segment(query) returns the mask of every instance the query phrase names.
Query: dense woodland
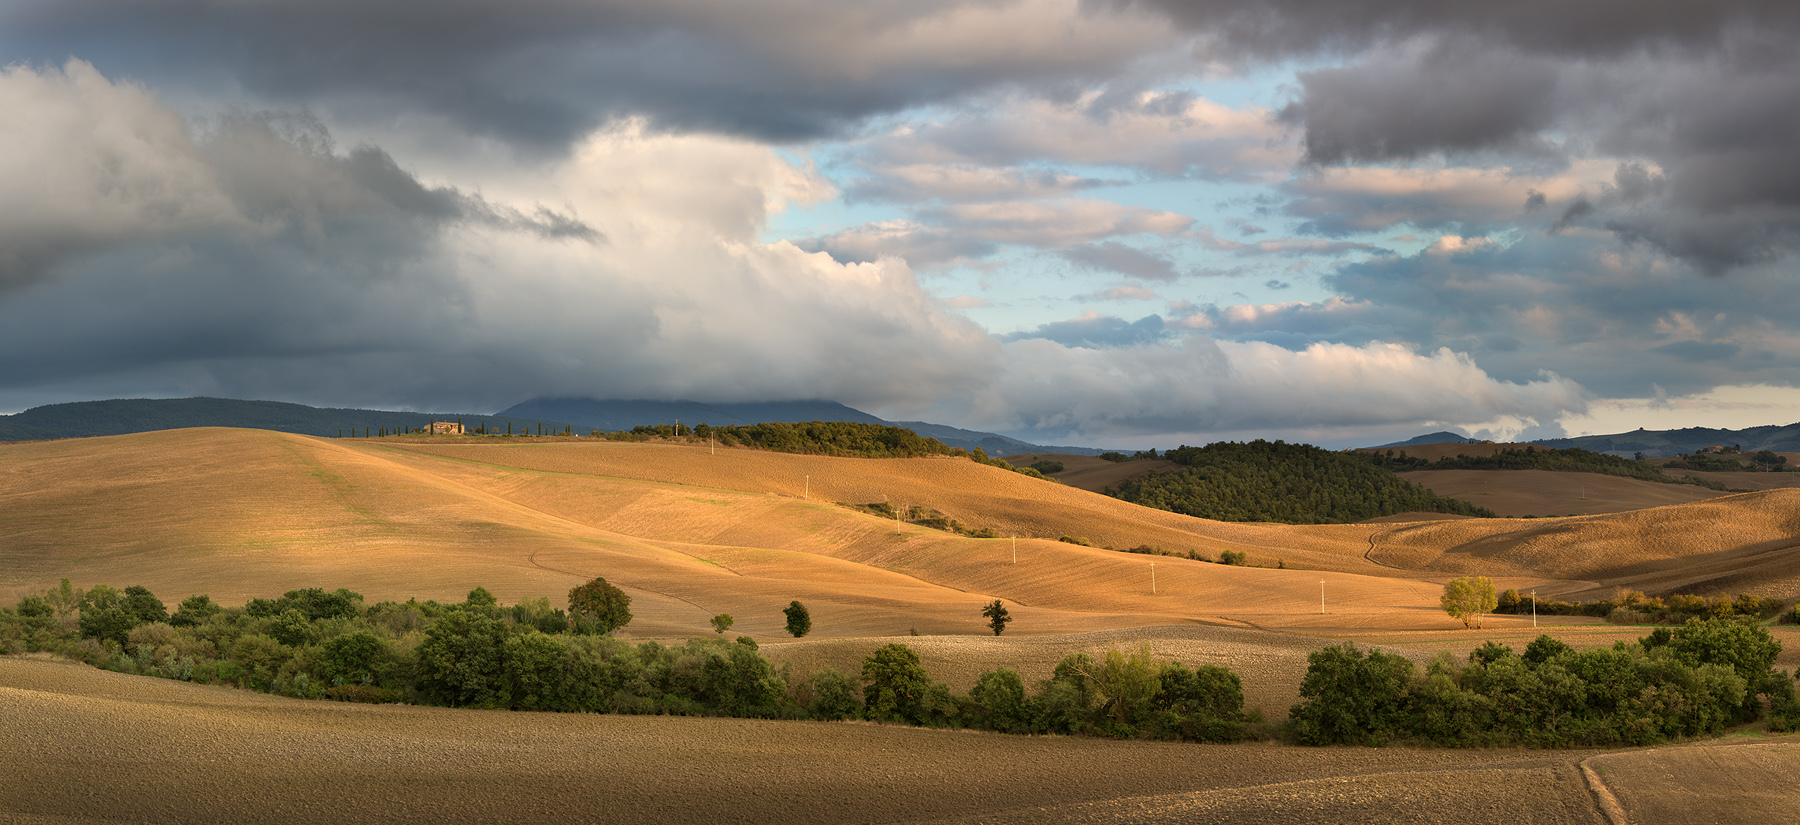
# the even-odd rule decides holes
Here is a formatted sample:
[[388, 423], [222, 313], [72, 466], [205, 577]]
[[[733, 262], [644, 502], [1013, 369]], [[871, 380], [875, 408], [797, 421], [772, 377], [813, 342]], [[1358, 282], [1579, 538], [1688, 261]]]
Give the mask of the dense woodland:
[[1351, 456], [1307, 445], [1257, 440], [1248, 443], [1222, 442], [1202, 447], [1182, 446], [1161, 456], [1185, 466], [1174, 472], [1153, 471], [1125, 481], [1109, 494], [1134, 503], [1213, 520], [1278, 522], [1298, 524], [1345, 523], [1405, 512], [1433, 512], [1492, 517], [1493, 512], [1459, 500], [1444, 497]]

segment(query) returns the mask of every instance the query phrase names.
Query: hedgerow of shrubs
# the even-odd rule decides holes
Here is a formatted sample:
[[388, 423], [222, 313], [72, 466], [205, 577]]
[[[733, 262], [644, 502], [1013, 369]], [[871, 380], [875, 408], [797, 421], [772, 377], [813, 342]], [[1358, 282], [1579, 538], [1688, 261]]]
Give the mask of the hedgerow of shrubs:
[[1224, 668], [1151, 661], [1147, 648], [1130, 654], [1109, 653], [1103, 663], [1085, 655], [1069, 657], [1033, 692], [1008, 668], [985, 673], [966, 696], [927, 676], [913, 650], [895, 643], [882, 647], [864, 662], [859, 679], [827, 668], [800, 679], [768, 662], [751, 637], [694, 639], [675, 646], [650, 640], [636, 644], [608, 635], [594, 615], [568, 613], [539, 598], [504, 607], [480, 587], [462, 603], [385, 602], [369, 605], [352, 591], [297, 590], [237, 607], [222, 607], [205, 596], [188, 597], [172, 618], [146, 588], [74, 590], [65, 583], [61, 591], [23, 598], [14, 609], [0, 609], [0, 653], [50, 651], [119, 672], [230, 686], [302, 698], [541, 711], [601, 712], [832, 720], [854, 718], [939, 727], [965, 727], [1015, 733], [1052, 733], [1217, 741], [1247, 737], [1255, 720], [1244, 713], [1239, 677]]
[[[1262, 734], [1261, 718], [1244, 710], [1240, 677], [1224, 667], [1153, 660], [1148, 647], [1064, 658], [1049, 678], [1030, 686], [1007, 667], [984, 672], [966, 695], [930, 678], [910, 647], [891, 643], [873, 652], [855, 675], [824, 669], [800, 678], [768, 662], [751, 637], [693, 639], [681, 644], [627, 641], [605, 634], [591, 616], [556, 609], [543, 597], [504, 607], [480, 587], [461, 603], [383, 601], [369, 606], [352, 591], [297, 590], [237, 607], [220, 606], [202, 595], [185, 598], [172, 616], [142, 587], [76, 589], [64, 586], [0, 610], [0, 653], [50, 651], [106, 669], [308, 698], [526, 710], [876, 721], [1005, 732], [1229, 742]], [[1421, 672], [1407, 658], [1343, 645], [1314, 652], [1288, 731], [1302, 743], [1375, 745], [1410, 741], [1451, 746], [1635, 746], [1713, 733], [1762, 716], [1777, 731], [1800, 727], [1800, 712], [1788, 674], [1771, 667], [1782, 647], [1761, 626], [1739, 619], [1703, 618], [1607, 649], [1580, 651], [1545, 635], [1521, 653], [1491, 642], [1460, 663], [1444, 653]]]
[[1638, 591], [1624, 591], [1613, 598], [1589, 602], [1536, 599], [1528, 592], [1507, 589], [1498, 596], [1498, 604], [1492, 612], [1499, 614], [1528, 615], [1534, 612], [1539, 615], [1586, 616], [1605, 618], [1617, 624], [1679, 624], [1695, 618], [1732, 618], [1761, 619], [1775, 616], [1781, 609], [1782, 602], [1749, 594], [1702, 596], [1690, 594], [1676, 594], [1665, 597], [1649, 597]]
[[1521, 654], [1493, 641], [1472, 652], [1464, 664], [1444, 652], [1420, 672], [1409, 659], [1381, 651], [1334, 645], [1311, 654], [1301, 693], [1304, 700], [1290, 711], [1290, 731], [1301, 743], [1369, 745], [1414, 742], [1456, 747], [1530, 746], [1551, 748], [1648, 745], [1680, 738], [1711, 735], [1767, 714], [1770, 730], [1791, 730], [1800, 719], [1791, 677], [1771, 667], [1782, 646], [1758, 625], [1731, 619], [1694, 619], [1677, 629], [1662, 628], [1635, 643], [1620, 641], [1611, 648], [1577, 651], [1550, 636], [1541, 636]]

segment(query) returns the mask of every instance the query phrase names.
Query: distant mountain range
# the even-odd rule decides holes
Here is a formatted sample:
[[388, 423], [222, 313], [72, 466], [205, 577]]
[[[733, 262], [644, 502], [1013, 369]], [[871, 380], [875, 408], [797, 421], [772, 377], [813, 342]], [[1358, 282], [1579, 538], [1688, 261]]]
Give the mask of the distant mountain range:
[[604, 401], [583, 398], [533, 399], [492, 415], [451, 412], [403, 412], [361, 409], [318, 408], [292, 403], [199, 397], [183, 399], [121, 399], [47, 405], [0, 417], [0, 441], [22, 441], [114, 435], [192, 427], [244, 427], [327, 437], [416, 428], [433, 421], [459, 421], [471, 429], [483, 424], [491, 431], [560, 431], [569, 426], [577, 432], [628, 430], [635, 426], [676, 423], [728, 426], [770, 422], [847, 421], [904, 427], [953, 447], [971, 450], [979, 448], [991, 454], [1052, 453], [1095, 455], [1103, 451], [1097, 448], [1035, 445], [1005, 436], [921, 422], [890, 422], [832, 401], [805, 401], [719, 404], [673, 401]]
[[[1664, 457], [1697, 452], [1709, 446], [1734, 446], [1744, 451], [1800, 452], [1800, 423], [1783, 426], [1759, 426], [1740, 430], [1701, 428], [1689, 428], [1655, 431], [1641, 429], [1626, 433], [1531, 441], [1531, 444], [1557, 449], [1576, 448], [1627, 457], [1640, 453], [1654, 457]], [[1471, 438], [1452, 432], [1437, 432], [1394, 443], [1381, 445], [1375, 449], [1397, 448], [1430, 444], [1474, 442]]]
[[241, 427], [330, 437], [363, 433], [367, 430], [404, 430], [422, 426], [432, 421], [460, 421], [472, 430], [480, 424], [504, 432], [509, 425], [521, 432], [539, 426], [560, 431], [570, 423], [543, 419], [460, 413], [404, 412], [360, 409], [318, 408], [292, 403], [199, 397], [182, 399], [121, 399], [48, 405], [29, 409], [13, 415], [0, 415], [0, 442], [103, 436], [193, 427]]
[[1441, 431], [1433, 433], [1422, 435], [1403, 441], [1379, 445], [1370, 449], [1381, 449], [1407, 447], [1438, 444], [1461, 443], [1473, 443], [1477, 440], [1457, 433], [1446, 431]]

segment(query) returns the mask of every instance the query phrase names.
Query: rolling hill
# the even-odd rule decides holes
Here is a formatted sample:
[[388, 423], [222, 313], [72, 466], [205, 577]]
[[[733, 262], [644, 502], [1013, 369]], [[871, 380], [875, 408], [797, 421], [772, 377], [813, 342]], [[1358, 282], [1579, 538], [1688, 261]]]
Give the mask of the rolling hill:
[[[1444, 626], [1432, 581], [1478, 569], [1559, 598], [1603, 594], [1620, 583], [1648, 590], [1721, 586], [1785, 598], [1800, 596], [1800, 491], [1772, 491], [1581, 519], [1306, 526], [1219, 523], [1158, 511], [959, 459], [861, 459], [814, 457], [690, 445], [461, 439], [341, 441], [254, 430], [198, 429], [69, 441], [0, 445], [7, 473], [0, 482], [0, 588], [17, 594], [43, 589], [66, 575], [84, 583], [144, 584], [168, 599], [205, 591], [224, 604], [305, 586], [352, 586], [370, 598], [457, 598], [481, 584], [505, 601], [563, 593], [574, 584], [604, 574], [638, 598], [634, 633], [679, 636], [704, 630], [710, 615], [728, 611], [752, 635], [780, 634], [780, 605], [797, 598], [811, 605], [820, 636], [983, 632], [974, 609], [994, 597], [1016, 605], [1014, 633], [1060, 633], [1161, 624], [1285, 627], [1316, 626], [1319, 590], [1356, 595], [1331, 611], [1333, 624]], [[974, 539], [892, 522], [839, 505], [881, 502], [928, 507], [1004, 538]], [[1142, 545], [1214, 559], [1225, 549], [1246, 553], [1252, 568], [1110, 551]], [[1062, 535], [1087, 539], [1093, 548], [1059, 542]]]
[[[1481, 632], [1464, 631], [1436, 606], [1442, 580], [1474, 571], [1554, 599], [1607, 597], [1616, 588], [1800, 596], [1800, 490], [1774, 490], [1582, 518], [1298, 526], [1212, 522], [1149, 509], [965, 460], [830, 458], [680, 444], [489, 438], [327, 439], [259, 430], [206, 428], [0, 446], [0, 592], [16, 597], [70, 577], [78, 584], [145, 584], [169, 602], [199, 592], [229, 605], [299, 587], [351, 587], [369, 599], [457, 599], [481, 584], [505, 602], [551, 596], [601, 574], [633, 595], [631, 638], [711, 636], [707, 618], [728, 611], [771, 659], [802, 675], [828, 667], [852, 673], [875, 646], [898, 640], [916, 649], [927, 672], [961, 692], [998, 665], [1037, 681], [1068, 653], [1147, 647], [1155, 657], [1225, 665], [1243, 676], [1246, 703], [1278, 720], [1296, 699], [1309, 654], [1332, 640], [1355, 639], [1424, 662], [1441, 649], [1459, 657], [1488, 639], [1520, 646], [1540, 632], [1526, 616], [1495, 616]], [[1524, 816], [1539, 822], [1596, 822], [1595, 793], [1613, 794], [1633, 821], [1674, 821], [1697, 808], [1759, 816], [1792, 808], [1784, 784], [1800, 749], [1762, 741], [1736, 755], [1714, 744], [1616, 752], [1209, 746], [937, 731], [864, 724], [479, 711], [321, 703], [113, 674], [58, 662], [0, 658], [0, 705], [24, 711], [0, 714], [0, 773], [79, 793], [12, 793], [0, 781], [0, 815], [28, 822], [100, 822], [124, 809], [143, 821], [187, 822], [201, 808], [244, 822], [583, 818], [600, 788], [611, 815], [634, 821], [862, 819], [878, 803], [887, 822], [1418, 821]], [[977, 540], [882, 519], [842, 504], [920, 504], [1006, 537]], [[1579, 648], [1606, 646], [1644, 631], [1577, 618], [1545, 619], [1546, 629]], [[1203, 555], [1238, 549], [1260, 568], [1113, 552], [1145, 543]], [[780, 608], [794, 598], [812, 607], [814, 636], [784, 639]], [[989, 636], [977, 608], [997, 597], [1017, 619], [1004, 637]], [[1779, 666], [1800, 664], [1800, 632], [1770, 628], [1787, 645]], [[673, 785], [645, 779], [673, 771], [702, 778]], [[945, 794], [946, 776], [969, 777], [971, 791]], [[1772, 785], [1769, 794], [1738, 790], [1734, 778]], [[1094, 548], [1057, 541], [1063, 535], [1088, 537]], [[1670, 769], [1698, 779], [1667, 783]]]

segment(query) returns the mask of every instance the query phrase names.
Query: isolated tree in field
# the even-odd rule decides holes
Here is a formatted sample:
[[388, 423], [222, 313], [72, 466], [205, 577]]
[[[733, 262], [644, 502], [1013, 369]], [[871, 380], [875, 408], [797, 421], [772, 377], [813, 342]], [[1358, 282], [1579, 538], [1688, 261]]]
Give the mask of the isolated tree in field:
[[713, 617], [710, 621], [716, 633], [721, 635], [733, 625], [734, 621], [733, 617], [728, 614], [720, 614]]
[[802, 637], [811, 631], [811, 621], [809, 612], [805, 606], [796, 600], [791, 602], [789, 606], [783, 610], [786, 617], [786, 630], [795, 637]]
[[596, 578], [588, 583], [572, 589], [569, 595], [569, 613], [593, 617], [601, 633], [609, 633], [628, 624], [632, 617], [629, 609], [630, 597], [617, 587], [609, 584], [604, 578]]
[[1439, 604], [1450, 616], [1464, 622], [1465, 628], [1480, 629], [1482, 615], [1493, 611], [1499, 602], [1493, 584], [1489, 577], [1465, 577], [1452, 580], [1446, 584]]
[[989, 619], [989, 626], [996, 636], [1001, 635], [1007, 625], [1012, 619], [1001, 601], [997, 599], [983, 608], [982, 615]]

